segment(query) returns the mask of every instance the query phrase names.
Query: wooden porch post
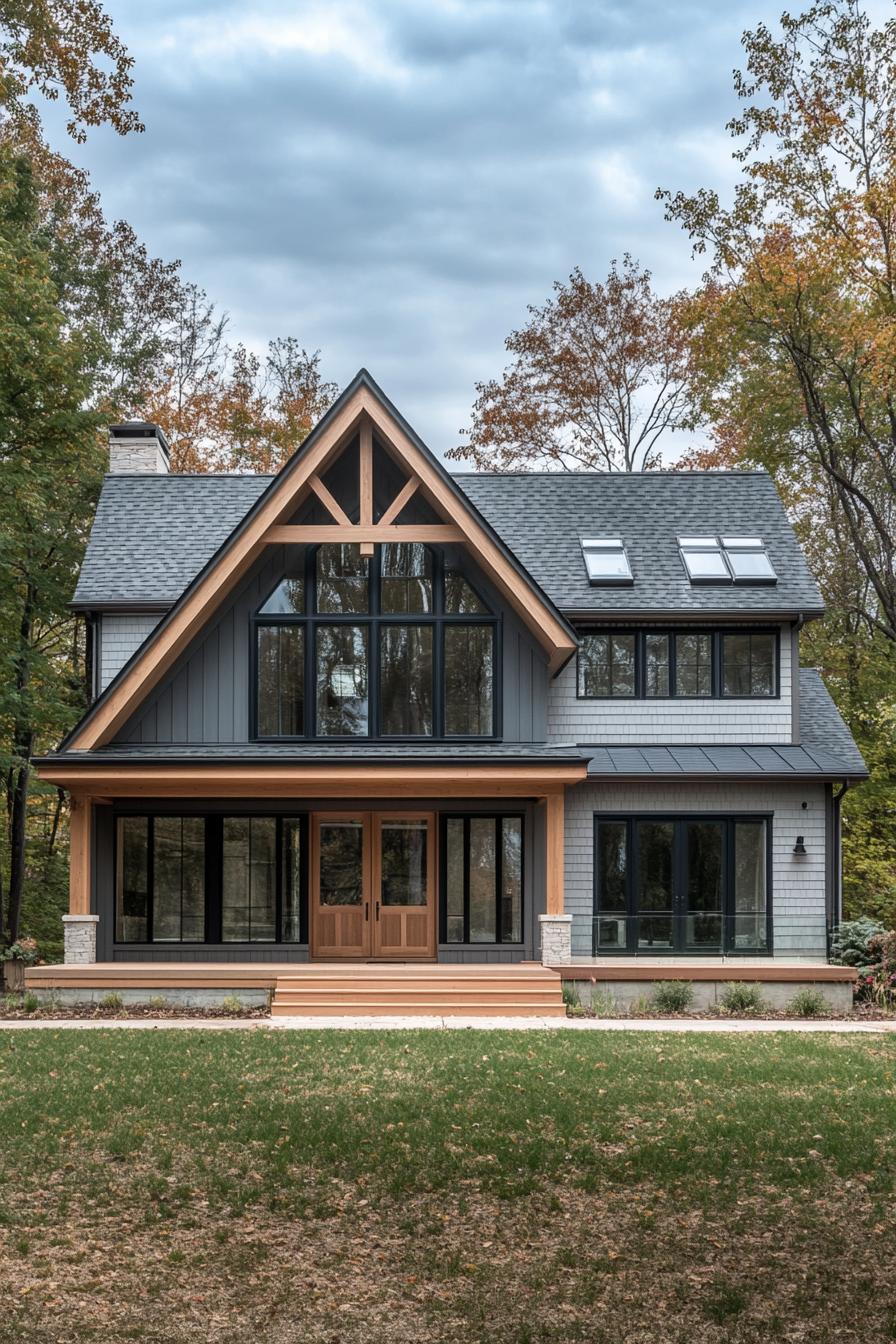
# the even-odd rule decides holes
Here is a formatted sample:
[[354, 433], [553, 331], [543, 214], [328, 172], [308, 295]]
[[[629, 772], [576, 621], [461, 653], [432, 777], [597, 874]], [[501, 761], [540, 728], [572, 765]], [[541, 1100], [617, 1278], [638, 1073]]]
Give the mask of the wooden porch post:
[[562, 915], [564, 911], [564, 793], [562, 788], [546, 796], [546, 914], [551, 915]]
[[91, 897], [91, 819], [92, 807], [90, 798], [78, 796], [70, 796], [70, 862], [69, 885], [69, 915], [86, 915], [90, 913]]

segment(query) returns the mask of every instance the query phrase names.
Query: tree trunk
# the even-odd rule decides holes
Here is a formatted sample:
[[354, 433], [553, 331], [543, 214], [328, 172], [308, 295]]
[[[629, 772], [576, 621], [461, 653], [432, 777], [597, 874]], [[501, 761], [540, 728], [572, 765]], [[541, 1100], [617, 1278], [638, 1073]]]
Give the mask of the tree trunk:
[[13, 762], [9, 776], [9, 815], [10, 875], [7, 901], [6, 938], [8, 944], [15, 942], [19, 935], [26, 866], [27, 815], [30, 780], [29, 762], [33, 747], [34, 730], [25, 720], [30, 672], [29, 658], [33, 627], [34, 591], [29, 585], [26, 593], [20, 624], [20, 639], [15, 681], [17, 711], [13, 740]]
[[10, 878], [7, 909], [7, 940], [10, 945], [18, 939], [19, 934], [26, 865], [27, 811], [30, 776], [30, 768], [23, 763], [14, 773], [14, 786], [11, 824], [10, 829]]

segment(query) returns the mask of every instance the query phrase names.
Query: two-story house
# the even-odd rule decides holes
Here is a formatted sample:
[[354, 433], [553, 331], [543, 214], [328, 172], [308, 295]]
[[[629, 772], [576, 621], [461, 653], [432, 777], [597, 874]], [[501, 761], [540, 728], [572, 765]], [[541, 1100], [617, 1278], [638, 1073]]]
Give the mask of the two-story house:
[[129, 424], [111, 430], [110, 463], [73, 604], [87, 619], [93, 700], [81, 721], [38, 771], [71, 794], [71, 885], [65, 959], [75, 965], [270, 965], [306, 962], [503, 963], [649, 957], [825, 959], [828, 933], [840, 910], [839, 800], [867, 771], [817, 672], [799, 668], [799, 630], [824, 608], [771, 479], [763, 472], [448, 474], [363, 370], [276, 476], [170, 475], [164, 434], [153, 425]]

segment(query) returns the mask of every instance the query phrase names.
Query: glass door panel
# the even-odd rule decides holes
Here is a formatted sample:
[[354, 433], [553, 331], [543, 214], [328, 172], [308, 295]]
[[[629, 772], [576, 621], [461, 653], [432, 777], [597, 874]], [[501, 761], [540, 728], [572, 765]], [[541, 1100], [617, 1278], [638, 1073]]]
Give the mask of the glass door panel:
[[729, 950], [736, 952], [768, 951], [766, 824], [764, 820], [751, 821], [738, 821], [734, 824], [733, 887], [733, 913], [729, 922]]
[[723, 944], [723, 824], [719, 821], [696, 821], [684, 823], [684, 860], [686, 869], [683, 887], [684, 906], [681, 950], [722, 953]]
[[374, 874], [373, 953], [377, 956], [429, 957], [435, 955], [435, 906], [432, 855], [433, 816], [429, 814], [400, 815], [374, 814]]
[[370, 953], [369, 827], [367, 815], [355, 816], [313, 816], [312, 836], [312, 952], [317, 957], [361, 957]]
[[673, 919], [674, 875], [674, 822], [641, 821], [636, 824], [637, 877], [636, 882], [637, 950], [646, 953], [653, 952], [660, 954], [674, 950], [675, 943]]

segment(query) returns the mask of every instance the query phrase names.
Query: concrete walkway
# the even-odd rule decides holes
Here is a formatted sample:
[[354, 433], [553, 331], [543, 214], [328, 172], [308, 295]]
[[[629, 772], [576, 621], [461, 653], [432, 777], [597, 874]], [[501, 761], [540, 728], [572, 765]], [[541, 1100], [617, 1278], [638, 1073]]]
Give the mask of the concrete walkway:
[[283, 1031], [318, 1029], [341, 1030], [441, 1030], [464, 1029], [525, 1031], [533, 1030], [698, 1033], [845, 1033], [872, 1034], [896, 1032], [896, 1021], [832, 1020], [670, 1019], [499, 1018], [422, 1017], [381, 1017], [237, 1019], [80, 1019], [0, 1020], [0, 1030], [124, 1030]]

